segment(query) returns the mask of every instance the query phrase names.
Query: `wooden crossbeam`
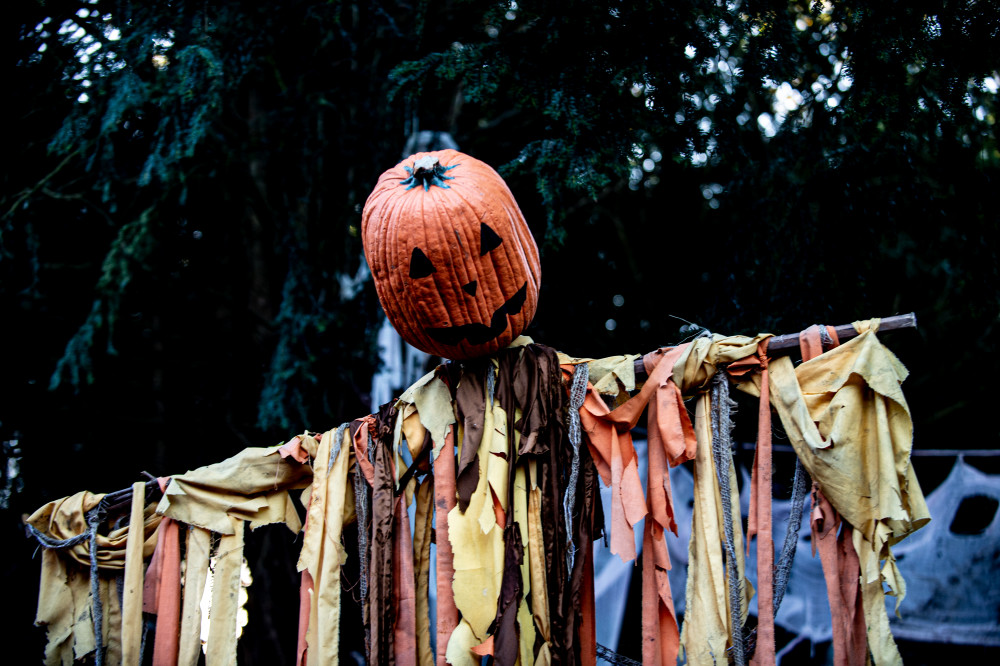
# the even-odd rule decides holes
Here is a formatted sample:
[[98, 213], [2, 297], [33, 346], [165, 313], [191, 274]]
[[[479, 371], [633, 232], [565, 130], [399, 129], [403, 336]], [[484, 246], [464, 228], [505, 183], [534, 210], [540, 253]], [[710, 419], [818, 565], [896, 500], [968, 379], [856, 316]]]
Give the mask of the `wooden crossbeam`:
[[[799, 332], [772, 337], [768, 344], [768, 351], [773, 354], [791, 354], [799, 350]], [[917, 327], [917, 323], [915, 313], [911, 313], [882, 318], [879, 325], [879, 332], [888, 332]], [[834, 326], [840, 343], [858, 336], [857, 332], [852, 324]], [[637, 383], [643, 382], [648, 377], [641, 357], [634, 362], [635, 379]]]

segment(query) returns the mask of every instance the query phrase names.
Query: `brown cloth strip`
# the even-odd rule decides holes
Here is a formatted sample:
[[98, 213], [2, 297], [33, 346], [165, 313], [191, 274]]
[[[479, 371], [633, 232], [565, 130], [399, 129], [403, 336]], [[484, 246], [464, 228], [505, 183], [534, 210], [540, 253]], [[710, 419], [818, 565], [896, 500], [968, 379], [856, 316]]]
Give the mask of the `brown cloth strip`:
[[[416, 491], [416, 504], [413, 537], [415, 589], [417, 663], [423, 666], [434, 666], [435, 656], [431, 648], [429, 594], [430, 550], [433, 528], [433, 476], [427, 475]], [[425, 445], [428, 449], [432, 446], [429, 441]]]
[[376, 666], [393, 666], [395, 662], [393, 644], [394, 637], [395, 603], [393, 592], [393, 565], [395, 498], [394, 488], [395, 478], [392, 460], [392, 441], [396, 411], [390, 404], [381, 410], [376, 419], [374, 442], [375, 449], [371, 539], [371, 562], [369, 572], [369, 625], [371, 629], [370, 647], [371, 663]]

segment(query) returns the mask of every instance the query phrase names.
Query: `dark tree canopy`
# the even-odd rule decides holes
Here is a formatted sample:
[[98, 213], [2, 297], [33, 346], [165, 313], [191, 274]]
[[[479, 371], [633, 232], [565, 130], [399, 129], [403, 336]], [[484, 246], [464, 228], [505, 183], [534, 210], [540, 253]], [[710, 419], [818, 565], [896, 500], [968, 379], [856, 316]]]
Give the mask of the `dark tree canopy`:
[[997, 372], [998, 281], [996, 184], [1000, 161], [995, 129], [1000, 72], [1000, 8], [996, 2], [546, 1], [542, 2], [286, 2], [49, 0], [8, 6], [8, 123], [0, 217], [0, 308], [3, 313], [0, 441], [20, 472], [4, 476], [5, 529], [16, 529], [19, 513], [83, 487], [104, 492], [128, 485], [141, 470], [167, 475], [223, 459], [246, 445], [271, 445], [305, 429], [321, 430], [366, 413], [380, 311], [361, 253], [360, 209], [380, 173], [403, 157], [407, 140], [419, 130], [449, 132], [462, 150], [497, 167], [510, 184], [542, 248], [542, 295], [530, 336], [578, 356], [638, 352], [680, 341], [698, 326], [723, 333], [790, 332], [806, 326], [915, 311], [921, 328], [888, 342], [912, 369], [907, 386], [919, 447], [982, 446], [998, 434], [956, 440], [954, 423], [976, 424], [988, 407], [982, 378]]

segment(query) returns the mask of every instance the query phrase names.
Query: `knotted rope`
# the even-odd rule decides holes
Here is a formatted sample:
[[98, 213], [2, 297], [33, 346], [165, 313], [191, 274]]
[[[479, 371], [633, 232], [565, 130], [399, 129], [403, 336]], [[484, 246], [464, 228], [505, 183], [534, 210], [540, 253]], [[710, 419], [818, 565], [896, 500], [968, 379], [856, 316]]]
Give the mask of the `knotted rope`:
[[[372, 500], [369, 494], [369, 487], [360, 466], [356, 461], [355, 478], [355, 495], [358, 526], [361, 607], [366, 609], [368, 594], [369, 570], [368, 552], [369, 548], [369, 522]], [[375, 445], [369, 429], [367, 448], [368, 463], [374, 466], [375, 456]], [[365, 643], [366, 657], [370, 658], [371, 634], [371, 626], [366, 621], [365, 628]]]
[[570, 407], [568, 417], [568, 436], [572, 449], [572, 457], [571, 468], [567, 490], [564, 500], [564, 516], [567, 534], [567, 572], [571, 577], [573, 568], [575, 552], [572, 542], [572, 522], [575, 505], [580, 463], [579, 454], [581, 439], [581, 423], [579, 410], [584, 404], [589, 377], [589, 366], [585, 363], [580, 363], [575, 368], [573, 375], [570, 392]]
[[92, 610], [95, 640], [95, 666], [103, 666], [103, 606], [100, 593], [98, 571], [98, 560], [97, 527], [101, 520], [101, 503], [98, 506], [87, 513], [88, 533], [90, 544], [90, 579], [92, 603]]
[[736, 549], [734, 539], [730, 480], [729, 471], [732, 465], [732, 442], [731, 435], [734, 425], [732, 419], [732, 408], [736, 405], [730, 398], [728, 377], [723, 371], [713, 377], [711, 388], [711, 407], [712, 451], [722, 500], [728, 585], [730, 598], [732, 642], [731, 652], [735, 666], [744, 666], [746, 662], [746, 648], [742, 631], [742, 584], [736, 564]]
[[344, 423], [339, 426], [334, 435], [331, 445], [331, 452], [329, 457], [327, 473], [329, 474], [339, 455], [342, 447], [343, 438], [345, 430], [349, 427], [349, 423]]
[[615, 652], [609, 648], [597, 643], [596, 646], [596, 656], [607, 663], [623, 666], [641, 666], [641, 662]]
[[808, 493], [811, 482], [810, 477], [801, 462], [797, 457], [793, 483], [793, 489], [789, 517], [781, 552], [779, 559], [774, 568], [774, 613], [776, 617], [786, 590], [798, 542], [798, 534], [801, 524], [803, 512], [804, 500]]
[[87, 531], [66, 539], [55, 539], [41, 532], [32, 525], [27, 523], [28, 532], [43, 548], [54, 550], [63, 550], [74, 547], [89, 540], [90, 568], [90, 585], [93, 627], [95, 643], [95, 666], [103, 666], [104, 660], [103, 631], [103, 605], [100, 593], [100, 582], [98, 570], [98, 527], [107, 517], [109, 507], [120, 508], [118, 501], [120, 493], [113, 493], [102, 498], [97, 506], [86, 512]]

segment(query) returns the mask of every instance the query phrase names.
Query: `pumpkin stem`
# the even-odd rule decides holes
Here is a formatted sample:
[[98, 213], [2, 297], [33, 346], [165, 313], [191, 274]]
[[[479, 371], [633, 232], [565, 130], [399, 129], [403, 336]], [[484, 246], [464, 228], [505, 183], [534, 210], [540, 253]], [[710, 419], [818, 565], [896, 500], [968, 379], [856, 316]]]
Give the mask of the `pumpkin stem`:
[[427, 155], [415, 161], [413, 167], [403, 166], [404, 170], [411, 175], [400, 183], [405, 185], [407, 191], [419, 185], [423, 186], [424, 191], [428, 191], [431, 185], [436, 185], [445, 189], [451, 189], [444, 181], [454, 179], [454, 177], [444, 175], [446, 171], [455, 168], [458, 164], [445, 167], [440, 164], [438, 158], [432, 155]]

